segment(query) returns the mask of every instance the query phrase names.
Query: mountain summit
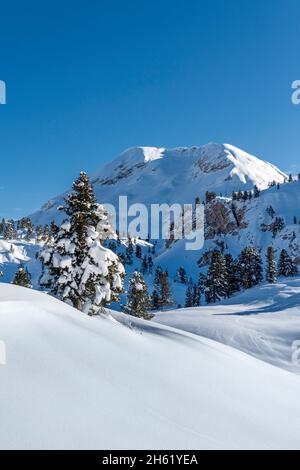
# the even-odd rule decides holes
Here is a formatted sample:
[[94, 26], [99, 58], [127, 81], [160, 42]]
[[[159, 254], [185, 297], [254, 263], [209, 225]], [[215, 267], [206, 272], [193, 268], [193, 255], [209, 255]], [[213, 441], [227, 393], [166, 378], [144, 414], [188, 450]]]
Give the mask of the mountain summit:
[[[271, 181], [282, 183], [288, 176], [271, 164], [249, 154], [229, 144], [210, 143], [199, 147], [182, 147], [170, 149], [159, 147], [133, 147], [123, 152], [114, 160], [106, 165], [92, 176], [92, 181], [98, 201], [102, 203], [109, 203], [117, 206], [119, 195], [127, 195], [130, 204], [138, 202], [146, 204], [155, 203], [193, 203], [197, 195], [203, 199], [206, 191], [211, 191], [224, 196], [231, 196], [232, 191], [251, 189], [255, 184], [260, 189], [266, 189]], [[34, 223], [46, 223], [53, 219], [57, 219], [56, 207], [60, 204], [63, 196], [59, 196], [46, 204], [36, 213], [31, 217]]]

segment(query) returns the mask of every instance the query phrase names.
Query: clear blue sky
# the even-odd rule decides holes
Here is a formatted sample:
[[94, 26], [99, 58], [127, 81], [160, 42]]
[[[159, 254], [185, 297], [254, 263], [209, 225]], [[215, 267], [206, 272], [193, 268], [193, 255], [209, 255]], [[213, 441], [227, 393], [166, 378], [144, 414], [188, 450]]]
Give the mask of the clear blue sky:
[[1, 149], [0, 216], [20, 217], [33, 211], [48, 199], [69, 187], [72, 180], [82, 168], [92, 173], [127, 147], [137, 145], [170, 146], [200, 145], [212, 141], [231, 143], [274, 163], [284, 170], [300, 171], [300, 106], [292, 106], [290, 97], [292, 80], [300, 79], [300, 0], [151, 0], [23, 1], [1, 2], [0, 44], [1, 48], [0, 78], [7, 83], [7, 105], [0, 107], [0, 141]]

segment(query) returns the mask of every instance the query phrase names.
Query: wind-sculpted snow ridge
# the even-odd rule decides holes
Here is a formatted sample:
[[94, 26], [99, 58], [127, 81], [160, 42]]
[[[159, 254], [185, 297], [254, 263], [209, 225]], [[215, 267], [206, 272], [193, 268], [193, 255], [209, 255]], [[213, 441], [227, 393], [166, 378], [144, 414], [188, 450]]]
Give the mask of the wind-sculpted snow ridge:
[[281, 279], [275, 284], [266, 284], [259, 286], [218, 304], [196, 308], [180, 309], [156, 314], [154, 321], [212, 339], [233, 347], [262, 360], [300, 375], [300, 354], [293, 359], [295, 348], [295, 342], [300, 340], [300, 277], [288, 279]]
[[[287, 176], [271, 164], [261, 160], [233, 146], [225, 144], [210, 143], [199, 147], [182, 147], [171, 149], [159, 147], [134, 147], [127, 150], [92, 176], [92, 181], [97, 198], [100, 203], [114, 205], [118, 213], [119, 195], [127, 196], [129, 204], [140, 203], [147, 205], [154, 203], [168, 203], [193, 204], [196, 197], [204, 198], [206, 191], [213, 191], [217, 194], [231, 196], [232, 191], [251, 189], [255, 184], [260, 189], [266, 189], [271, 181], [282, 183]], [[61, 220], [62, 215], [56, 210], [62, 201], [62, 195], [46, 203], [41, 210], [31, 216], [35, 224], [48, 224], [52, 219]]]
[[0, 284], [0, 343], [6, 346], [6, 365], [0, 365], [0, 448], [5, 449], [160, 449], [164, 448], [175, 449], [273, 449], [299, 448], [300, 436], [300, 377], [264, 363], [239, 351], [207, 339], [164, 326], [131, 318], [121, 314], [113, 314], [118, 321], [112, 321], [111, 317], [89, 317], [42, 293], [14, 286]]

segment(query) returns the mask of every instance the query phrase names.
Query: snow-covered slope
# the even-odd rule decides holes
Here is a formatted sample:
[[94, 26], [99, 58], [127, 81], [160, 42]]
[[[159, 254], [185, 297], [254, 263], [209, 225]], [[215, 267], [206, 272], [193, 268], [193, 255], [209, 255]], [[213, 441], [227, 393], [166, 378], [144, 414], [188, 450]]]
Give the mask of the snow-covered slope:
[[[245, 246], [254, 246], [260, 249], [264, 261], [267, 247], [271, 245], [275, 248], [277, 260], [283, 247], [300, 262], [300, 213], [297, 208], [300, 207], [300, 181], [281, 185], [262, 190], [259, 198], [243, 201], [234, 201], [235, 210], [231, 197], [233, 189], [241, 189], [252, 188], [254, 184], [265, 189], [272, 180], [283, 182], [286, 176], [272, 165], [256, 158], [228, 144], [221, 145], [212, 143], [201, 147], [170, 149], [146, 147], [133, 148], [128, 150], [93, 176], [94, 187], [99, 201], [117, 204], [119, 195], [129, 195], [129, 202], [160, 203], [193, 202], [196, 196], [204, 197], [204, 191], [209, 190], [215, 192], [218, 196], [206, 205], [205, 214], [206, 239], [202, 250], [186, 251], [186, 240], [181, 240], [166, 246], [165, 240], [159, 240], [153, 254], [154, 268], [159, 265], [168, 270], [172, 282], [180, 265], [185, 268], [188, 276], [196, 282], [199, 274], [199, 266], [205, 273], [210, 251], [223, 245], [225, 252], [237, 257]], [[35, 223], [46, 223], [57, 216], [57, 207], [63, 200], [59, 196], [32, 217]], [[33, 277], [34, 287], [38, 288], [38, 281], [40, 274], [40, 263], [34, 259], [38, 246], [34, 249], [24, 243], [24, 251], [30, 259], [28, 268]], [[12, 263], [7, 261], [9, 255], [6, 242], [6, 255], [0, 268], [5, 274], [4, 281], [11, 281], [16, 268]], [[172, 284], [174, 303], [184, 305], [186, 285]], [[274, 236], [271, 226], [276, 217], [284, 219], [285, 227]], [[124, 266], [129, 276], [132, 271], [141, 267], [141, 260], [133, 256], [133, 264]], [[145, 276], [151, 293], [153, 289], [153, 275]], [[149, 255], [149, 246], [144, 246], [142, 255]], [[123, 254], [126, 247], [122, 246], [117, 249], [118, 254]], [[271, 216], [269, 210], [271, 205], [275, 214]], [[21, 248], [22, 242], [13, 242]], [[122, 301], [127, 301], [123, 295]]]
[[[279, 190], [276, 186], [261, 192], [260, 197], [245, 201], [236, 201], [235, 215], [239, 213], [239, 226], [233, 212], [231, 199], [218, 197], [206, 206], [206, 239], [202, 250], [192, 251], [185, 250], [185, 240], [181, 240], [165, 248], [164, 240], [158, 245], [154, 257], [154, 273], [156, 265], [160, 265], [169, 272], [172, 283], [179, 266], [184, 266], [188, 276], [197, 281], [199, 270], [198, 261], [205, 258], [205, 254], [223, 243], [225, 251], [236, 257], [245, 246], [254, 246], [261, 249], [262, 258], [265, 263], [267, 247], [271, 245], [276, 249], [276, 259], [278, 260], [281, 249], [285, 249], [296, 259], [300, 261], [300, 205], [300, 181], [281, 185]], [[34, 288], [38, 288], [38, 280], [40, 276], [40, 263], [35, 258], [36, 253], [41, 247], [33, 242], [27, 242], [20, 240], [8, 242], [0, 239], [0, 270], [3, 270], [5, 283], [11, 281], [19, 263], [24, 262], [32, 275]], [[186, 286], [174, 283], [172, 287], [175, 305], [180, 304], [184, 306]], [[274, 236], [271, 230], [266, 229], [273, 223], [276, 217], [284, 219], [285, 227]], [[133, 256], [133, 266], [127, 265], [125, 267], [129, 277], [132, 271], [141, 267], [141, 260]], [[149, 243], [138, 241], [142, 248], [143, 256], [149, 254]], [[146, 279], [151, 293], [153, 286], [154, 276], [148, 275]], [[125, 247], [123, 243], [117, 249], [118, 254], [125, 253]], [[204, 261], [199, 268], [205, 271], [207, 267]], [[269, 211], [269, 207], [273, 208], [273, 218]], [[127, 300], [123, 296], [123, 301]]]
[[34, 240], [28, 242], [23, 239], [17, 240], [6, 240], [0, 239], [0, 271], [3, 272], [3, 277], [1, 277], [1, 282], [6, 282], [10, 283], [12, 281], [17, 270], [20, 266], [22, 264], [26, 265], [32, 276], [33, 286], [38, 287], [38, 279], [40, 275], [40, 263], [36, 259], [36, 253], [40, 250], [41, 246], [36, 244]]
[[119, 320], [128, 325], [102, 318], [90, 318], [44, 294], [14, 286], [1, 284], [0, 289], [0, 339], [7, 344], [7, 365], [0, 365], [0, 448], [92, 448], [99, 449], [154, 448], [185, 449], [204, 448], [208, 449], [235, 448], [299, 448], [300, 434], [300, 377], [264, 363], [224, 345], [168, 327], [136, 320], [119, 314]]
[[[212, 143], [199, 147], [167, 149], [151, 147], [138, 147], [129, 149], [124, 152], [112, 162], [96, 173], [92, 178], [94, 189], [99, 202], [112, 204], [118, 209], [118, 200], [120, 195], [128, 196], [129, 203], [142, 203], [148, 205], [152, 203], [188, 203], [193, 204], [196, 196], [203, 199], [206, 191], [212, 191], [230, 196], [233, 190], [250, 189], [256, 184], [260, 189], [265, 189], [272, 180], [283, 182], [287, 176], [272, 165], [228, 144], [221, 144]], [[43, 224], [48, 223], [53, 219], [58, 220], [61, 216], [56, 209], [62, 200], [62, 196], [47, 202], [41, 210], [31, 216], [35, 224]]]
[[292, 347], [293, 343], [300, 340], [300, 277], [292, 279], [282, 279], [275, 285], [266, 284], [259, 286], [218, 304], [196, 308], [182, 309], [160, 313], [155, 316], [155, 321], [215, 340], [245, 352], [270, 363], [291, 371], [300, 375], [300, 362], [291, 360], [294, 351]]
[[[148, 242], [136, 241], [142, 248], [142, 256], [152, 254], [154, 263], [153, 274], [157, 265], [168, 270], [172, 284], [178, 269], [181, 265], [186, 269], [187, 275], [197, 282], [199, 270], [206, 271], [209, 258], [207, 254], [213, 249], [223, 246], [225, 253], [231, 253], [234, 257], [238, 256], [243, 248], [247, 246], [253, 246], [261, 249], [262, 259], [265, 264], [267, 248], [272, 245], [276, 252], [277, 261], [283, 248], [300, 263], [300, 180], [280, 185], [262, 191], [260, 197], [249, 200], [234, 201], [235, 209], [233, 210], [232, 198], [218, 197], [206, 205], [206, 238], [202, 250], [190, 251], [185, 250], [186, 240], [180, 240], [166, 248], [164, 239], [159, 242], [153, 255]], [[35, 256], [40, 247], [34, 244], [34, 240], [29, 243], [22, 240], [6, 242], [0, 239], [0, 270], [4, 271], [4, 282], [10, 282], [17, 268], [16, 263], [25, 262], [33, 278], [33, 286], [38, 289], [38, 280], [40, 276], [40, 263]], [[174, 282], [172, 286], [174, 303], [184, 305], [186, 286]], [[132, 271], [141, 269], [142, 260], [133, 256], [133, 265], [126, 264], [125, 268], [127, 273], [126, 287]], [[272, 224], [278, 218], [283, 219], [284, 225], [281, 230], [274, 234], [271, 229]], [[153, 289], [154, 275], [145, 275], [151, 293]], [[118, 254], [125, 254], [125, 241], [116, 250]], [[126, 296], [122, 296], [122, 302], [126, 301]], [[10, 253], [12, 247], [15, 254]], [[269, 213], [272, 206], [273, 214]], [[119, 309], [121, 306], [113, 306]]]
[[[206, 254], [222, 245], [225, 253], [231, 253], [235, 259], [244, 247], [253, 246], [261, 250], [262, 258], [265, 263], [267, 248], [272, 245], [276, 252], [276, 260], [279, 259], [280, 251], [284, 249], [300, 263], [300, 181], [280, 185], [279, 190], [276, 186], [261, 192], [260, 197], [245, 201], [234, 201], [235, 207], [234, 211], [231, 198], [218, 197], [207, 205], [205, 209], [206, 237], [203, 248], [199, 251], [185, 251], [185, 239], [173, 244], [169, 249], [164, 249], [159, 252], [155, 262], [167, 268], [173, 278], [179, 266], [184, 266], [188, 274], [196, 281], [199, 272], [198, 263], [200, 259], [201, 269], [206, 269]], [[273, 233], [271, 228], [276, 218], [283, 219], [284, 225], [277, 233]], [[270, 206], [273, 210], [273, 215], [270, 215]], [[178, 302], [182, 303], [183, 299], [178, 297]]]
[[18, 263], [25, 262], [29, 260], [23, 241], [18, 243], [17, 242], [13, 243], [2, 239], [0, 241], [0, 264], [7, 263]]

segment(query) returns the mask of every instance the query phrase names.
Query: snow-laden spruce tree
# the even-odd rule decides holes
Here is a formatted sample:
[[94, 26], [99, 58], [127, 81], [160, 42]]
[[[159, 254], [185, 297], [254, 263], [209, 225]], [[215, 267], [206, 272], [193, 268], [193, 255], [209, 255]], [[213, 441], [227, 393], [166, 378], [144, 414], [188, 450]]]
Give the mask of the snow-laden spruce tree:
[[201, 292], [199, 287], [198, 284], [195, 283], [193, 287], [193, 306], [195, 306], [197, 307], [201, 305]]
[[184, 267], [180, 266], [176, 274], [175, 278], [175, 282], [177, 282], [183, 284], [187, 284], [187, 275], [186, 271]]
[[100, 309], [110, 302], [119, 300], [119, 295], [122, 291], [123, 285], [124, 268], [117, 255], [102, 245], [105, 240], [117, 237], [110, 224], [107, 212], [102, 205], [96, 203], [95, 196], [89, 179], [85, 173], [81, 172], [78, 178], [73, 184], [73, 191], [65, 200], [65, 206], [60, 208], [68, 217], [62, 224], [58, 231], [49, 241], [41, 251], [40, 256], [43, 266], [43, 272], [40, 282], [41, 286], [49, 289], [53, 295], [80, 310], [91, 315], [99, 312]]
[[185, 307], [196, 307], [200, 306], [201, 302], [201, 292], [199, 287], [198, 284], [194, 283], [192, 279], [189, 279], [188, 284], [188, 286], [186, 290], [185, 301]]
[[148, 260], [146, 254], [143, 258], [141, 265], [140, 271], [144, 276], [147, 273], [148, 269]]
[[298, 269], [296, 264], [292, 258], [284, 248], [280, 253], [280, 257], [278, 265], [278, 275], [281, 276], [290, 277], [294, 276], [298, 273]]
[[238, 273], [237, 264], [235, 260], [233, 259], [232, 255], [228, 253], [228, 254], [225, 255], [225, 261], [228, 278], [228, 282], [227, 297], [229, 298], [234, 294], [240, 290], [239, 276]]
[[275, 256], [275, 251], [273, 247], [269, 245], [267, 252], [267, 274], [266, 278], [269, 283], [276, 283], [277, 281], [277, 272]]
[[207, 275], [205, 282], [205, 295], [207, 303], [214, 303], [227, 297], [228, 289], [228, 275], [225, 260], [223, 254], [218, 250], [214, 250], [212, 253], [211, 260]]
[[31, 276], [27, 270], [22, 265], [17, 271], [12, 282], [12, 284], [28, 288], [32, 288], [31, 280]]
[[3, 238], [6, 240], [12, 240], [17, 238], [17, 233], [14, 226], [14, 222], [11, 220], [5, 222], [3, 233]]
[[162, 310], [164, 306], [170, 306], [173, 302], [171, 288], [168, 277], [168, 273], [167, 271], [163, 271], [159, 273], [158, 285], [157, 283], [156, 289], [159, 297], [159, 305]]
[[148, 313], [151, 305], [150, 298], [148, 291], [148, 288], [143, 276], [140, 272], [135, 271], [132, 276], [130, 280], [127, 299], [127, 303], [125, 307], [124, 306], [124, 311], [129, 314], [140, 318], [147, 319], [151, 319], [152, 315]]
[[251, 288], [262, 282], [263, 278], [263, 274], [262, 261], [260, 252], [257, 248], [253, 247], [245, 247], [242, 251], [239, 257], [238, 262], [238, 270], [240, 278], [241, 286], [246, 289]]
[[194, 305], [194, 287], [193, 280], [191, 279], [189, 279], [188, 286], [186, 290], [185, 299], [185, 307], [188, 308], [193, 307]]
[[160, 306], [160, 300], [159, 295], [157, 291], [158, 290], [154, 290], [151, 297], [151, 309], [154, 310], [158, 310]]

